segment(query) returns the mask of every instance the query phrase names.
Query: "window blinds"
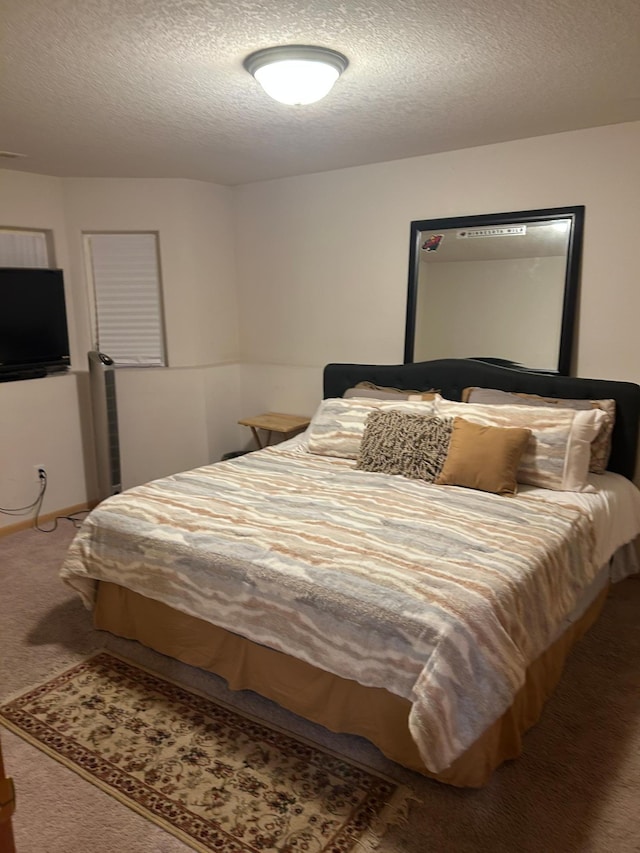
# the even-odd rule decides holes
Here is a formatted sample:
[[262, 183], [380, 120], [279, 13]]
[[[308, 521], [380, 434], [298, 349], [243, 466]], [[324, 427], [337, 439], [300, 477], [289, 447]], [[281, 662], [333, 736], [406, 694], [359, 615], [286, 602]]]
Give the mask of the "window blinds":
[[158, 258], [157, 234], [149, 233], [128, 233], [124, 234], [91, 234], [86, 236], [94, 288], [98, 349], [112, 358], [116, 365], [165, 365], [165, 360]]
[[0, 229], [0, 266], [7, 267], [38, 267], [45, 268], [49, 267], [49, 260], [46, 233], [41, 231], [26, 231], [6, 229]]

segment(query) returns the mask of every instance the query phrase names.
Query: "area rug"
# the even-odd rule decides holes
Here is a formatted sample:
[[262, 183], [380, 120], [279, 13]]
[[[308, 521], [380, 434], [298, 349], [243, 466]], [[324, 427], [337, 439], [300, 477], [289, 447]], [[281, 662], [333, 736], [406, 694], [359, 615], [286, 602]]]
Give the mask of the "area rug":
[[405, 818], [410, 790], [299, 739], [178, 686], [111, 654], [101, 652], [0, 707], [0, 723], [176, 836], [196, 850], [241, 853], [272, 851], [293, 853], [361, 853], [375, 849], [388, 827]]

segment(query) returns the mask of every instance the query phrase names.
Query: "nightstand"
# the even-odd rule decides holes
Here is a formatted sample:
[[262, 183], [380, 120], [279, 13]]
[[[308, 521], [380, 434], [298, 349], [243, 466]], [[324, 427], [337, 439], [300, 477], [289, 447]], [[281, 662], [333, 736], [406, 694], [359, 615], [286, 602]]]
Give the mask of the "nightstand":
[[[285, 440], [302, 431], [309, 425], [310, 421], [309, 417], [304, 417], [280, 413], [269, 412], [249, 418], [239, 420], [238, 424], [250, 427], [259, 449], [266, 447], [270, 443], [273, 432], [282, 435]], [[266, 441], [262, 442], [260, 437], [259, 430], [267, 431]]]

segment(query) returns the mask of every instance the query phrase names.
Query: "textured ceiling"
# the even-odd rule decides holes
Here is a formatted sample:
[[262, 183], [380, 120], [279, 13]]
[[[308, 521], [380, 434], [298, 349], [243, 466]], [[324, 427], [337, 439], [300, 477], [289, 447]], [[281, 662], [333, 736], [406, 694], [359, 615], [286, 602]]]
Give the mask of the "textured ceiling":
[[[0, 0], [0, 149], [26, 154], [25, 160], [0, 160], [5, 167], [63, 176], [183, 177], [233, 184], [394, 159], [576, 129], [640, 119], [640, 0], [618, 0], [604, 7], [601, 0], [538, 0], [524, 4], [506, 0], [274, 0], [269, 3], [252, 0]], [[345, 53], [351, 64], [326, 100], [304, 107], [288, 107], [272, 102], [241, 65], [245, 56], [256, 49], [284, 43], [316, 43]]]

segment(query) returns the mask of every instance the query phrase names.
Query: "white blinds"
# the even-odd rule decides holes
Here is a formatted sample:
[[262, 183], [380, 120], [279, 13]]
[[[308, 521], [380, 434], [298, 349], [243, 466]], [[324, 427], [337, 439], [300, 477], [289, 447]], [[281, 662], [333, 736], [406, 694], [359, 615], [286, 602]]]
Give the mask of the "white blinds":
[[124, 234], [86, 234], [95, 298], [98, 348], [120, 365], [165, 365], [158, 257], [157, 235], [150, 233], [128, 233]]
[[7, 267], [40, 267], [45, 268], [49, 267], [47, 240], [45, 232], [37, 231], [25, 231], [6, 229], [0, 229], [0, 266]]

